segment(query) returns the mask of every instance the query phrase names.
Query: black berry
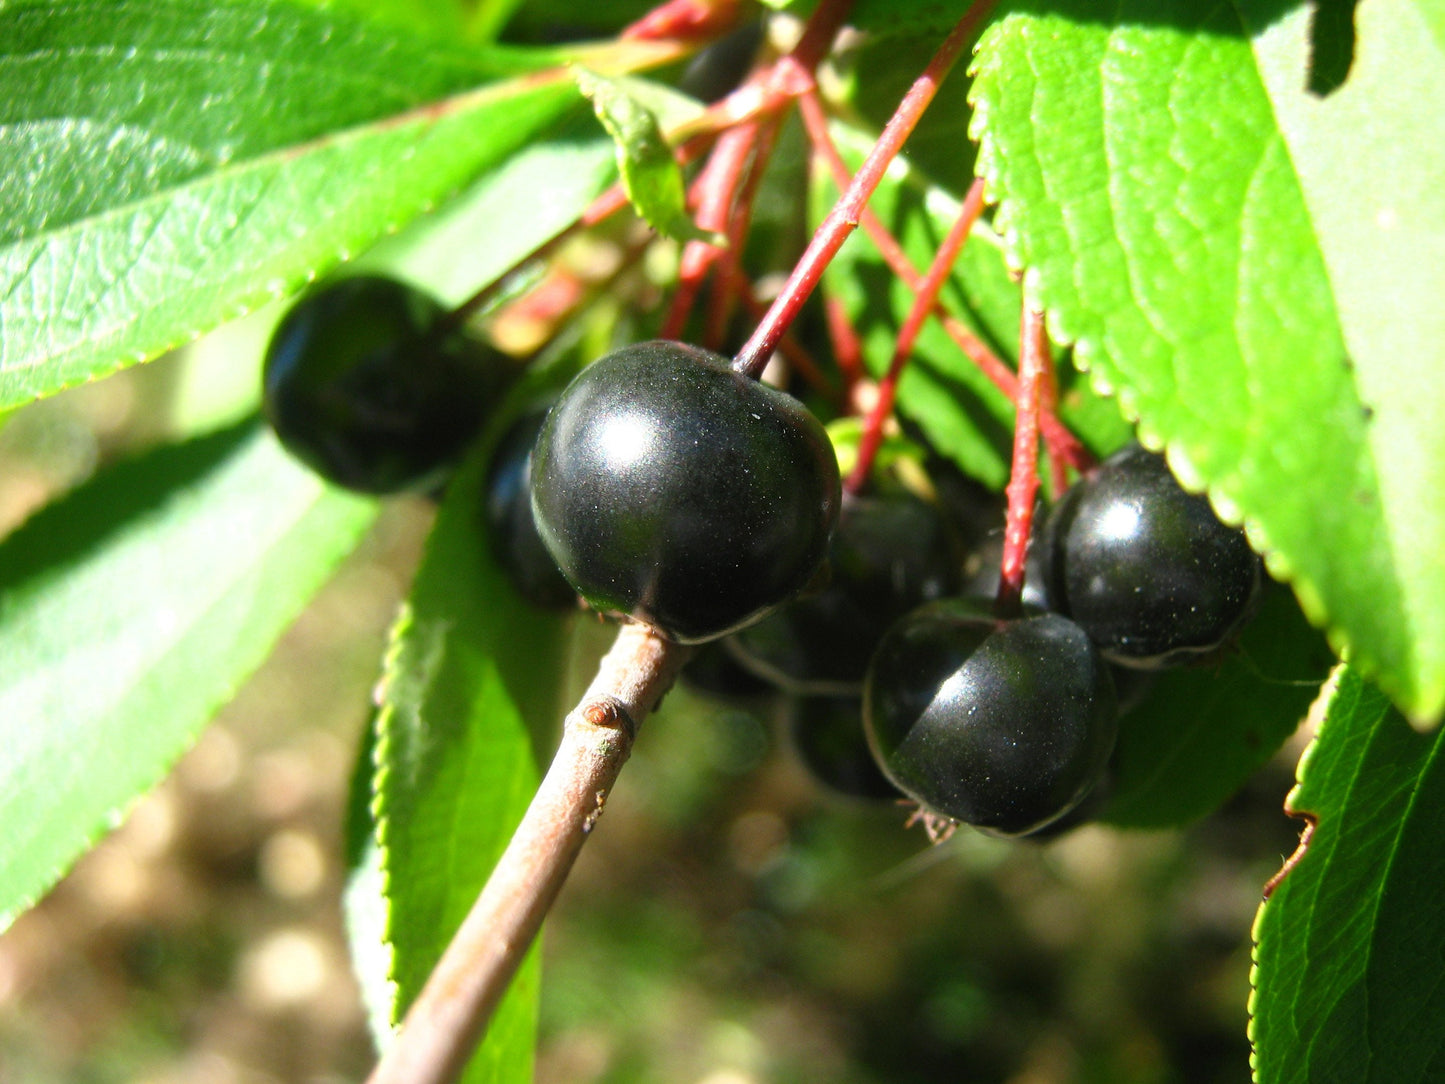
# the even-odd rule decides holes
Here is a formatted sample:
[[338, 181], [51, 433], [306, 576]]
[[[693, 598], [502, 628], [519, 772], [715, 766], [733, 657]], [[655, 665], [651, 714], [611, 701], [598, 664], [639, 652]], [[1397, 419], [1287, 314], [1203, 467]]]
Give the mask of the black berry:
[[924, 606], [894, 625], [876, 651], [865, 686], [864, 713], [869, 743], [886, 775], [903, 791], [933, 813], [1002, 834], [1022, 834], [1039, 829], [1077, 806], [1099, 779], [1113, 747], [1117, 730], [1114, 693], [1107, 666], [1081, 628], [1057, 614], [1032, 614], [1004, 622], [993, 617], [987, 600], [952, 599]]
[[537, 532], [531, 505], [531, 452], [546, 414], [546, 408], [526, 413], [510, 426], [501, 439], [492, 457], [486, 484], [486, 517], [494, 553], [519, 594], [533, 605], [546, 609], [567, 610], [577, 608], [577, 595], [561, 573]]
[[478, 432], [490, 403], [504, 381], [502, 364], [471, 339], [443, 325], [444, 310], [436, 300], [409, 285], [381, 276], [341, 278], [298, 300], [278, 326], [267, 349], [263, 371], [263, 408], [286, 449], [333, 483], [362, 491], [381, 494], [435, 486]]
[[718, 355], [679, 343], [655, 341], [620, 349], [587, 367], [564, 391], [548, 417], [533, 452], [533, 503], [538, 529], [566, 578], [595, 610], [632, 616], [680, 642], [695, 643], [725, 635], [758, 619], [802, 589], [817, 572], [839, 511], [839, 477], [835, 455], [823, 426], [794, 398], [736, 372]]
[[695, 693], [715, 700], [733, 702], [766, 700], [778, 695], [775, 687], [744, 668], [725, 647], [727, 640], [714, 640], [698, 647], [679, 673], [679, 682]]
[[1187, 493], [1177, 483], [1162, 458], [1134, 444], [1109, 458], [1092, 474], [1076, 483], [1056, 505], [1044, 528], [1050, 607], [1079, 623], [1109, 659], [1124, 665], [1151, 668], [1175, 664], [1214, 651], [1230, 639], [1251, 613], [1262, 581], [1260, 562], [1241, 531], [1221, 524], [1204, 497]]
[[[991, 598], [997, 595], [1002, 574], [1001, 568], [1004, 545], [1003, 527], [999, 527], [988, 535], [965, 563], [964, 573], [965, 577], [962, 593], [969, 596]], [[1025, 575], [1021, 601], [1024, 606], [1040, 609], [1047, 609], [1046, 574], [1039, 544], [1030, 543], [1025, 560]]]
[[861, 702], [858, 697], [829, 697], [797, 697], [793, 710], [790, 728], [794, 750], [813, 778], [833, 792], [853, 798], [882, 801], [900, 799], [900, 792], [880, 770], [868, 746], [862, 721]]
[[689, 62], [680, 79], [679, 89], [707, 103], [718, 101], [736, 88], [747, 74], [765, 37], [765, 24], [760, 21], [753, 21], [717, 40], [702, 50]]
[[900, 489], [878, 496], [846, 496], [829, 551], [829, 582], [821, 590], [795, 600], [726, 641], [746, 667], [786, 690], [806, 694], [859, 695], [872, 652], [892, 622], [922, 603], [957, 593], [962, 561], [952, 533], [935, 505]]

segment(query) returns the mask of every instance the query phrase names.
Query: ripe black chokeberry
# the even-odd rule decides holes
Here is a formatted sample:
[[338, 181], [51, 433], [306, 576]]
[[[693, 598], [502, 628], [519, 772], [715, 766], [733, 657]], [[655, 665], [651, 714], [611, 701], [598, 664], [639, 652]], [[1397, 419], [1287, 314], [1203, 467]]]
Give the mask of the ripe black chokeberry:
[[900, 799], [900, 793], [881, 771], [868, 746], [864, 731], [859, 697], [819, 697], [799, 697], [792, 706], [791, 733], [793, 746], [799, 758], [816, 780], [832, 791], [851, 798], [874, 800]]
[[569, 610], [577, 607], [577, 595], [561, 573], [537, 532], [531, 506], [531, 452], [546, 414], [544, 408], [524, 414], [507, 429], [493, 454], [486, 483], [486, 517], [494, 553], [519, 594], [533, 605], [546, 609]]
[[676, 342], [653, 341], [622, 348], [587, 367], [564, 391], [547, 418], [533, 452], [533, 506], [539, 532], [567, 579], [595, 610], [632, 616], [683, 643], [704, 642], [745, 626], [796, 594], [817, 572], [838, 514], [840, 485], [835, 453], [823, 427], [796, 399], [732, 370], [726, 358]]
[[829, 583], [816, 593], [805, 595], [725, 641], [746, 667], [785, 690], [813, 695], [860, 695], [866, 668], [876, 645], [893, 622], [922, 603], [956, 593], [960, 581], [961, 556], [950, 529], [935, 506], [904, 489], [869, 496], [846, 496], [829, 551]]
[[768, 700], [778, 695], [775, 687], [744, 668], [724, 646], [726, 640], [713, 640], [699, 647], [680, 671], [678, 681], [692, 691], [715, 700], [735, 702]]
[[472, 339], [443, 325], [444, 308], [432, 297], [404, 283], [384, 277], [360, 276], [336, 280], [300, 299], [279, 323], [267, 349], [263, 372], [263, 406], [270, 423], [288, 450], [331, 482], [374, 494], [426, 488], [438, 482], [479, 431], [490, 403], [505, 380], [503, 364]]
[[[976, 597], [991, 598], [997, 595], [1002, 575], [1001, 566], [1004, 547], [1003, 528], [998, 528], [988, 534], [978, 548], [965, 562], [963, 594]], [[1025, 576], [1021, 600], [1024, 606], [1040, 609], [1047, 609], [1046, 580], [1047, 576], [1041, 554], [1042, 547], [1035, 541], [1029, 545], [1025, 561]]]
[[1050, 606], [1080, 624], [1111, 661], [1143, 669], [1173, 665], [1220, 648], [1240, 627], [1252, 611], [1262, 580], [1260, 561], [1250, 549], [1243, 532], [1220, 523], [1204, 497], [1184, 492], [1160, 457], [1135, 444], [1115, 454], [1071, 488], [1056, 505], [1043, 528]]
[[951, 599], [922, 606], [892, 627], [875, 653], [865, 685], [864, 716], [870, 746], [888, 778], [930, 812], [1002, 834], [1027, 834], [1070, 812], [1087, 795], [1105, 768], [1117, 731], [1114, 691], [1107, 667], [1094, 645], [1076, 624], [1056, 614], [1029, 614], [1009, 621], [994, 618], [987, 600]]

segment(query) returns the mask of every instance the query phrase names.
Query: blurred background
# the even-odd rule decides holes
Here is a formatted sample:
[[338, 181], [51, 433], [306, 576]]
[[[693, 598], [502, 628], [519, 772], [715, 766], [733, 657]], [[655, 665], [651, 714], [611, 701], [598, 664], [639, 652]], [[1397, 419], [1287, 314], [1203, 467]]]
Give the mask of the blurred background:
[[[1087, 825], [1047, 843], [1006, 842], [964, 830], [935, 847], [896, 804], [848, 798], [821, 785], [799, 759], [787, 707], [764, 699], [716, 700], [679, 687], [649, 723], [547, 929], [538, 1084], [867, 1084], [937, 1082], [1220, 1084], [1249, 1081], [1246, 1029], [1251, 925], [1262, 885], [1294, 846], [1298, 827], [1280, 812], [1300, 746], [1294, 741], [1219, 813], [1184, 833], [1122, 833]], [[405, 590], [432, 514], [425, 501], [393, 501], [374, 532], [168, 778], [39, 905], [0, 937], [0, 1084], [254, 1084], [361, 1081], [374, 1056], [349, 964], [340, 911], [345, 793], [388, 625]], [[201, 358], [163, 360], [14, 413], [0, 428], [0, 535], [116, 457], [219, 421], [214, 404], [238, 401], [219, 384], [256, 379], [232, 365], [222, 380]]]

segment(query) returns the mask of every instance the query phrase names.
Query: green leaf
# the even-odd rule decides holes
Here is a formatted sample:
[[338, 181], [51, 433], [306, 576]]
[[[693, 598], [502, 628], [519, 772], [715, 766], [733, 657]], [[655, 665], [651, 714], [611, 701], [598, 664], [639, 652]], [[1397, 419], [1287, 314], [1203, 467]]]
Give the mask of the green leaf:
[[698, 228], [687, 212], [685, 186], [681, 169], [652, 112], [620, 82], [578, 66], [573, 70], [580, 90], [593, 104], [596, 115], [616, 144], [617, 164], [629, 199], [642, 217], [662, 234], [681, 240], [700, 240], [715, 244], [723, 243], [720, 236]]
[[[1076, 344], [1075, 357], [1101, 391], [1112, 391], [1148, 446], [1163, 447], [1185, 485], [1206, 490], [1225, 519], [1243, 523], [1276, 577], [1291, 583], [1308, 617], [1420, 722], [1445, 711], [1445, 568], [1438, 559], [1445, 441], [1431, 409], [1445, 398], [1439, 316], [1416, 320], [1439, 275], [1439, 225], [1445, 196], [1413, 158], [1384, 182], [1373, 140], [1439, 157], [1445, 121], [1424, 88], [1439, 86], [1438, 38], [1415, 31], [1405, 3], [1377, 5], [1403, 12], [1404, 25], [1383, 33], [1374, 16], [1364, 21], [1356, 66], [1344, 88], [1318, 106], [1340, 122], [1328, 132], [1292, 117], [1283, 86], [1303, 87], [1309, 78], [1299, 40], [1305, 7], [1251, 44], [1237, 6], [1131, 0], [1103, 15], [1086, 0], [1022, 6], [990, 28], [980, 44], [974, 93], [981, 172], [996, 200], [1010, 253], [1048, 309], [1056, 338]], [[1391, 242], [1355, 243], [1384, 201], [1396, 209], [1398, 235], [1417, 237], [1401, 260]], [[1427, 277], [1393, 309], [1372, 309], [1369, 303], [1419, 273]], [[1363, 205], [1340, 193], [1378, 184], [1380, 189]]]
[[[558, 702], [565, 622], [530, 607], [516, 596], [493, 560], [477, 511], [489, 447], [483, 446], [450, 485], [407, 604], [394, 629], [383, 680], [373, 807], [387, 912], [386, 935], [395, 994], [390, 1016], [395, 1023], [420, 989], [440, 953], [470, 907], [534, 793], [539, 776], [529, 727], [556, 728], [564, 709]], [[466, 1079], [470, 1081], [531, 1081], [539, 971], [534, 952], [502, 1003]], [[362, 985], [378, 986], [373, 975]]]
[[[1397, 610], [1389, 615], [1405, 638], [1403, 660], [1380, 655], [1381, 682], [1419, 722], [1445, 711], [1445, 563], [1437, 558], [1445, 532], [1445, 435], [1437, 408], [1445, 397], [1445, 205], [1437, 179], [1445, 175], [1445, 119], [1438, 105], [1445, 100], [1445, 11], [1437, 4], [1398, 0], [1361, 4], [1356, 12], [1357, 50], [1348, 78], [1339, 89], [1321, 99], [1306, 88], [1311, 59], [1310, 8], [1303, 6], [1279, 19], [1272, 4], [1243, 0], [1238, 5], [1253, 41], [1256, 64], [1302, 193], [1308, 220], [1320, 250], [1359, 401], [1371, 413], [1360, 455], [1372, 462], [1377, 480], [1377, 511], [1392, 556], [1390, 579], [1398, 594]], [[1359, 665], [1375, 654], [1340, 613], [1353, 660]]]
[[373, 22], [389, 22], [413, 31], [454, 39], [463, 31], [467, 21], [465, 8], [461, 0], [304, 0], [320, 8], [339, 6], [349, 9]]
[[473, 40], [484, 41], [492, 41], [498, 36], [521, 4], [523, 0], [476, 0], [467, 23], [468, 34]]
[[1319, 705], [1323, 716], [1318, 735], [1300, 762], [1298, 783], [1286, 805], [1315, 823], [1305, 854], [1260, 909], [1256, 920], [1250, 1035], [1254, 1048], [1255, 1079], [1263, 1084], [1388, 1084], [1440, 1080], [1445, 1073], [1445, 987], [1440, 980], [1440, 962], [1445, 956], [1445, 915], [1439, 891], [1445, 872], [1445, 731], [1426, 735], [1412, 729], [1383, 693], [1365, 682], [1352, 667], [1341, 667]]
[[372, 810], [375, 777], [376, 713], [372, 714], [363, 730], [349, 785], [344, 829], [346, 882], [342, 897], [344, 919], [353, 972], [357, 980], [370, 1031], [378, 1048], [384, 1045], [391, 1033], [397, 988], [391, 977], [392, 955], [386, 936], [388, 912], [375, 819]]
[[1111, 764], [1111, 792], [1098, 820], [1128, 828], [1180, 827], [1212, 812], [1261, 767], [1299, 726], [1334, 660], [1322, 637], [1308, 626], [1293, 598], [1284, 589], [1273, 586], [1236, 646], [1219, 663], [1168, 671], [1155, 675], [1127, 674], [1120, 680], [1149, 682], [1141, 703], [1121, 716], [1119, 738]]
[[[370, 269], [402, 278], [427, 289], [447, 305], [457, 305], [496, 280], [532, 252], [567, 228], [615, 175], [611, 141], [598, 132], [590, 110], [579, 102], [543, 139], [525, 147], [441, 209], [424, 217], [400, 234], [383, 240], [356, 261], [355, 270]], [[171, 430], [185, 433], [207, 431], [258, 409], [261, 361], [267, 342], [287, 307], [279, 303], [265, 306], [239, 320], [227, 323], [189, 347], [172, 407]]]
[[598, 128], [586, 104], [579, 102], [534, 141], [521, 148], [450, 203], [419, 220], [401, 234], [379, 242], [357, 264], [381, 269], [427, 288], [448, 305], [457, 305], [500, 277], [535, 250], [571, 225], [616, 176], [612, 142]]
[[0, 770], [0, 822], [7, 826], [0, 848], [0, 927], [37, 899], [84, 849], [122, 816], [130, 802], [155, 783], [268, 652], [271, 645], [358, 540], [375, 516], [376, 504], [330, 489], [287, 457], [273, 438], [250, 423], [116, 466], [33, 518], [0, 546]]
[[298, 286], [428, 209], [543, 131], [579, 97], [561, 69], [500, 79], [536, 66], [538, 59], [516, 50], [458, 52], [336, 9], [320, 10], [268, 0], [100, 0], [62, 7], [27, 2], [0, 6], [0, 153], [9, 165], [0, 175], [0, 408], [45, 395], [153, 355]]
[[[934, 320], [926, 322], [899, 384], [897, 410], [920, 425], [933, 447], [983, 484], [1001, 490], [1008, 478], [1012, 443], [1013, 407]], [[985, 222], [977, 223], [940, 297], [946, 307], [1011, 367], [1016, 362], [1021, 293], [1003, 258], [999, 239]], [[895, 276], [861, 230], [847, 242], [824, 276], [830, 293], [842, 300], [861, 338], [868, 370], [877, 377], [887, 371], [899, 330], [913, 303], [913, 293]], [[869, 205], [898, 240], [920, 275], [925, 271], [960, 210], [960, 201], [900, 162], [889, 170]], [[1081, 381], [1062, 371], [1061, 400], [1064, 420], [1097, 452], [1111, 451], [1129, 439], [1129, 427]], [[855, 129], [835, 124], [832, 132], [847, 165], [856, 170], [872, 144], [872, 138]], [[819, 221], [837, 198], [837, 189], [821, 176], [814, 190], [814, 218]]]

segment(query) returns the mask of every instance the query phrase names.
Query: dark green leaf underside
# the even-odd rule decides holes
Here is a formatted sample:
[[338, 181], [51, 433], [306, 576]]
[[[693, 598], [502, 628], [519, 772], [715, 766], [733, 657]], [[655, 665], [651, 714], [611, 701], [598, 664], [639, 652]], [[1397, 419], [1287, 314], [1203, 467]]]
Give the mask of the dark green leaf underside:
[[116, 466], [34, 518], [0, 546], [0, 757], [0, 927], [35, 900], [142, 792], [157, 782], [220, 705], [229, 698], [375, 517], [376, 504], [330, 489], [288, 458], [269, 435], [248, 424]]
[[1149, 676], [1135, 674], [1125, 679], [1151, 682], [1141, 703], [1121, 718], [1119, 739], [1111, 766], [1111, 796], [1098, 819], [1123, 827], [1153, 828], [1181, 826], [1212, 812], [1270, 758], [1301, 723], [1333, 660], [1320, 634], [1311, 629], [1286, 589], [1272, 587], [1258, 614], [1221, 661]]
[[1445, 879], [1445, 759], [1439, 754], [1445, 732], [1424, 735], [1412, 729], [1390, 701], [1351, 669], [1341, 667], [1324, 709], [1318, 736], [1300, 763], [1300, 780], [1288, 806], [1317, 822], [1306, 853], [1261, 909], [1256, 920], [1251, 1029], [1256, 1081], [1268, 1084], [1416, 1084], [1445, 1079], [1445, 995], [1440, 963], [1445, 957], [1445, 910], [1440, 891]]

